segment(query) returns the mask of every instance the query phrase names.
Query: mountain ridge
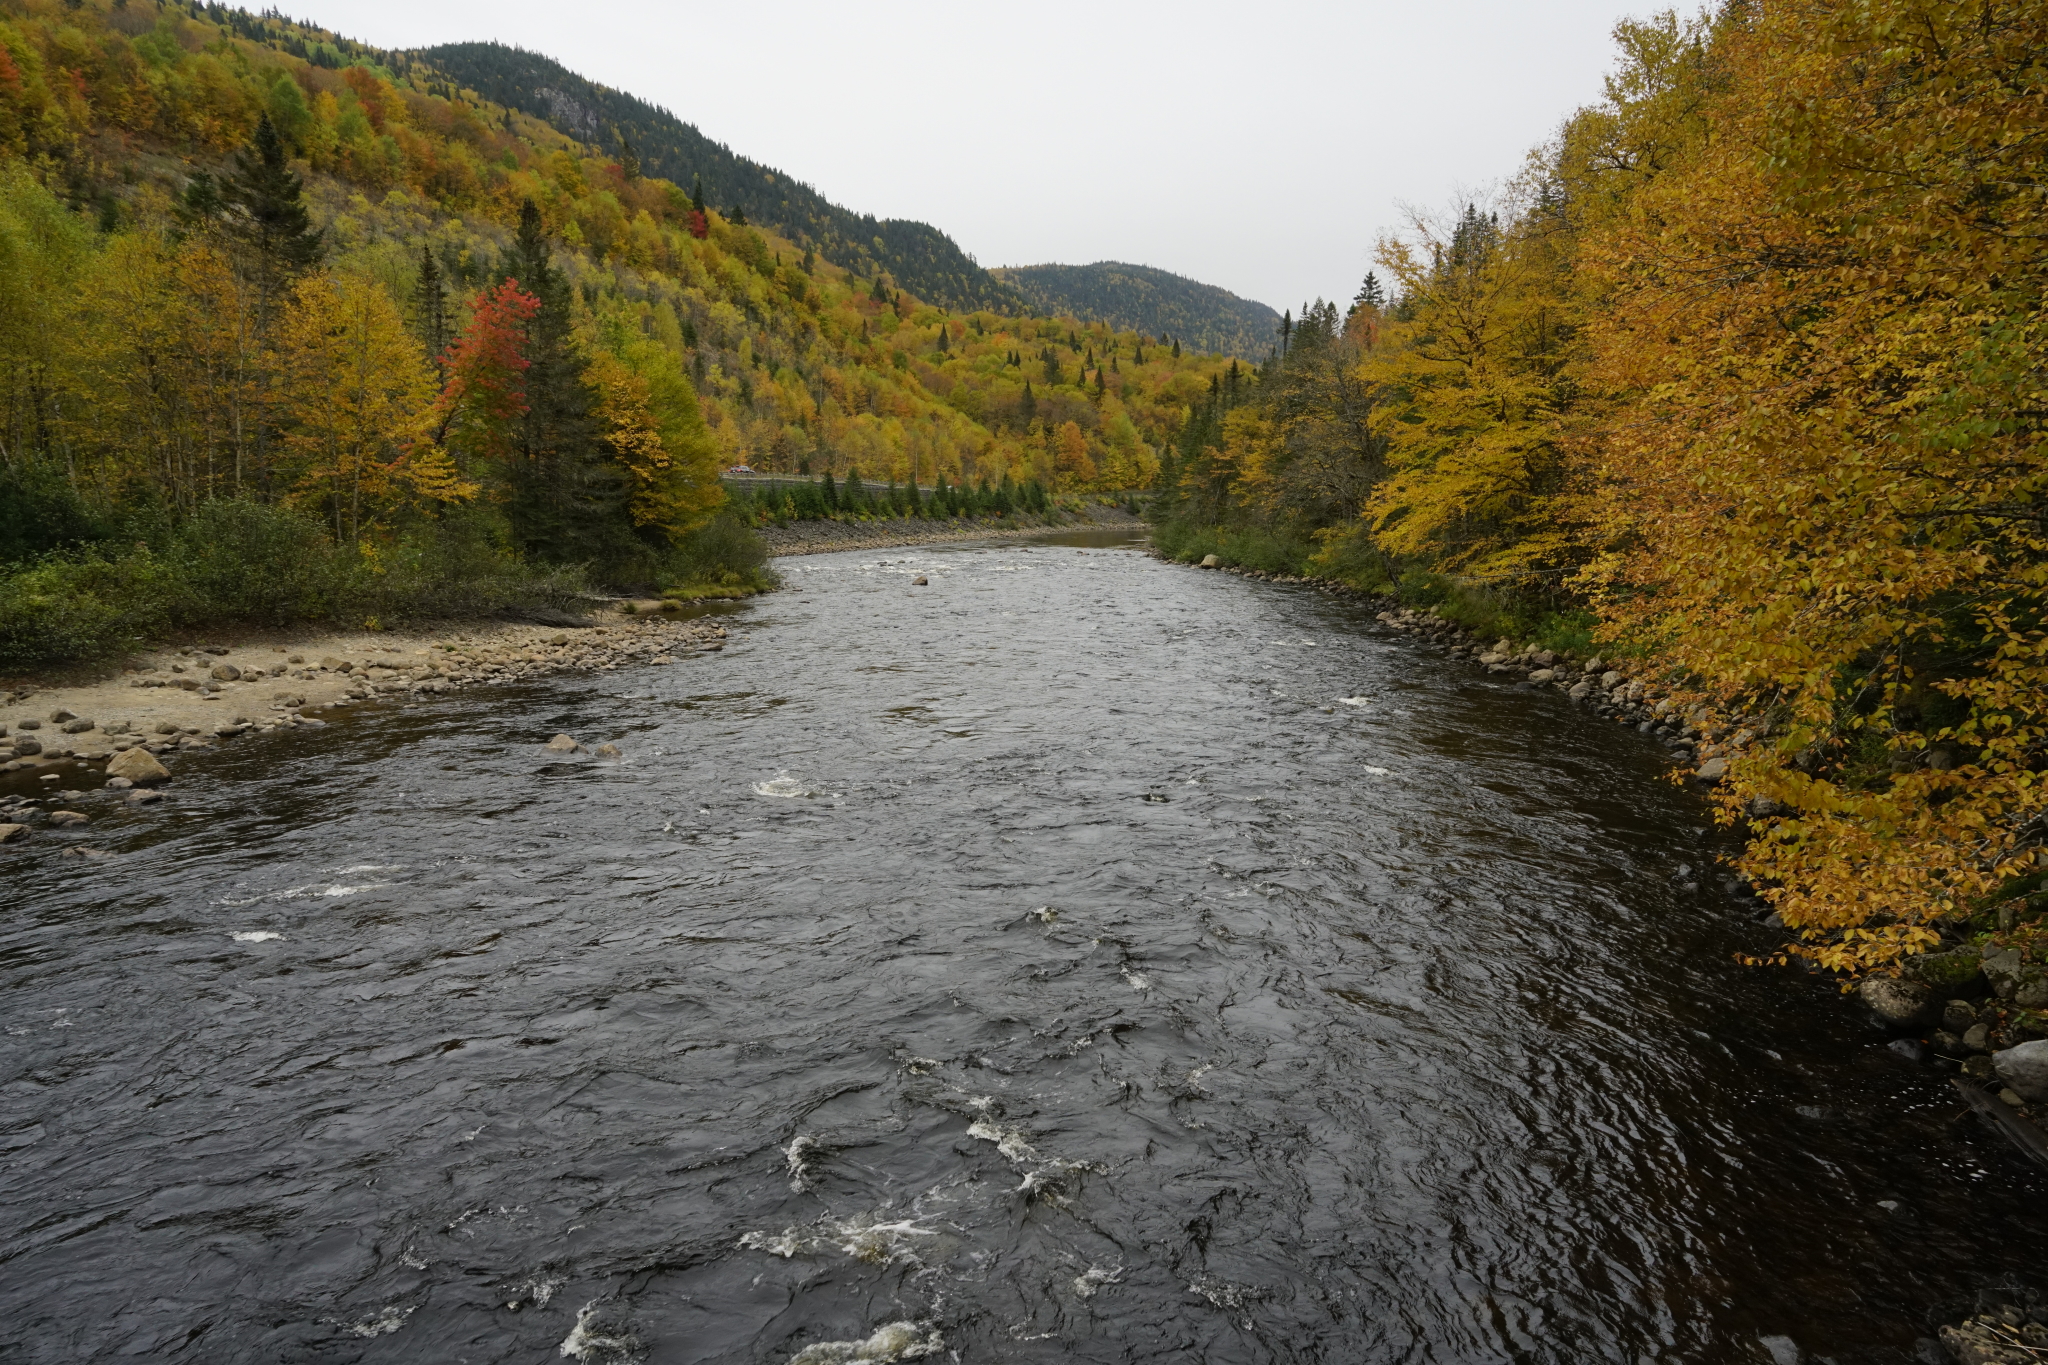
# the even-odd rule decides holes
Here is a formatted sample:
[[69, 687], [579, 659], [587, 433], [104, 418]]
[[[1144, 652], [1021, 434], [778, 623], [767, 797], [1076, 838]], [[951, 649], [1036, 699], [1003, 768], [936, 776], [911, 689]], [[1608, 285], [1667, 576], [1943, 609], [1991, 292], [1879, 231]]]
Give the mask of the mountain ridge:
[[700, 181], [708, 207], [738, 209], [749, 219], [774, 225], [794, 242], [861, 276], [886, 275], [890, 285], [952, 310], [1020, 311], [1025, 301], [1015, 289], [995, 279], [939, 228], [916, 220], [879, 218], [841, 207], [798, 178], [735, 152], [668, 110], [641, 97], [589, 80], [544, 54], [495, 42], [466, 42], [414, 49], [407, 55], [489, 100], [546, 122], [565, 135], [618, 156], [630, 148], [646, 172], [688, 187]]
[[1187, 347], [1255, 362], [1262, 361], [1275, 344], [1282, 315], [1265, 304], [1238, 296], [1229, 291], [1161, 268], [1116, 261], [1100, 261], [1087, 265], [1044, 264], [993, 268], [989, 273], [1016, 288], [1034, 308], [1050, 313], [1074, 312], [1114, 326], [1172, 338]]

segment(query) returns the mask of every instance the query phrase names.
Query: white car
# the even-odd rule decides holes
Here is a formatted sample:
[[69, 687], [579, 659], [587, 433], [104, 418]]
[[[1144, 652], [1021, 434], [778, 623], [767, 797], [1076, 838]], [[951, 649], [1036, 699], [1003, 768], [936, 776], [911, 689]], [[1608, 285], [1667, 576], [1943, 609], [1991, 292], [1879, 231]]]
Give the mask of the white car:
[[730, 467], [726, 472], [733, 475], [749, 475], [757, 473], [749, 466], [742, 464]]

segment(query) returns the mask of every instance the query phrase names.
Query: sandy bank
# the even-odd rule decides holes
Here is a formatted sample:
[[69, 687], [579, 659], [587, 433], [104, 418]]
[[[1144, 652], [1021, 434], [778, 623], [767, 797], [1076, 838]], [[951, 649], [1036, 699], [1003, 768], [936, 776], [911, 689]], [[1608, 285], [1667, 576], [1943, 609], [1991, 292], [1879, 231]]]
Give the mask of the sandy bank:
[[571, 628], [495, 622], [459, 624], [411, 634], [358, 632], [282, 635], [227, 644], [197, 643], [165, 646], [100, 679], [74, 685], [17, 687], [0, 702], [0, 781], [13, 790], [0, 823], [7, 839], [23, 838], [41, 824], [33, 793], [103, 785], [108, 763], [117, 755], [140, 747], [175, 773], [180, 754], [209, 750], [235, 737], [297, 726], [317, 726], [345, 714], [348, 706], [383, 698], [438, 694], [467, 686], [509, 682], [554, 673], [670, 663], [723, 648], [726, 629], [711, 618], [680, 620], [651, 610], [639, 615], [606, 614], [599, 625]]

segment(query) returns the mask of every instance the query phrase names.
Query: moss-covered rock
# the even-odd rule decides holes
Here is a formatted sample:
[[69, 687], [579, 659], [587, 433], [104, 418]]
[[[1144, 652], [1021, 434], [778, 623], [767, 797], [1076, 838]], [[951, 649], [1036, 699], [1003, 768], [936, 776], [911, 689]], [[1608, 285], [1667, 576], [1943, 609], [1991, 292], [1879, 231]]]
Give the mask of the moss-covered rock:
[[1944, 952], [1919, 955], [1907, 959], [1903, 966], [1903, 973], [1909, 979], [1925, 984], [1944, 998], [1967, 997], [1985, 994], [1989, 988], [1982, 975], [1982, 956], [1975, 947], [1965, 947]]

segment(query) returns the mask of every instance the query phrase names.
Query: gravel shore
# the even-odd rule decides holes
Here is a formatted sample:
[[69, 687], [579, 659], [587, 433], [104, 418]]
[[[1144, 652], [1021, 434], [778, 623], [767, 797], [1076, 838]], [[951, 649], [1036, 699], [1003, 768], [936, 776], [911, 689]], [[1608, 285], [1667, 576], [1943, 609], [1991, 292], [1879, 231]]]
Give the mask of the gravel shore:
[[12, 790], [0, 815], [0, 842], [20, 839], [45, 823], [68, 824], [57, 810], [44, 820], [34, 792], [106, 785], [111, 763], [121, 784], [122, 755], [140, 749], [175, 773], [179, 755], [208, 750], [239, 736], [329, 723], [352, 705], [387, 698], [440, 694], [466, 686], [507, 682], [559, 672], [677, 663], [687, 656], [723, 650], [727, 631], [712, 619], [676, 620], [651, 603], [634, 603], [635, 614], [606, 614], [602, 624], [566, 628], [519, 623], [470, 623], [412, 634], [349, 632], [166, 646], [134, 660], [115, 675], [81, 685], [15, 688], [0, 701], [0, 782]]

